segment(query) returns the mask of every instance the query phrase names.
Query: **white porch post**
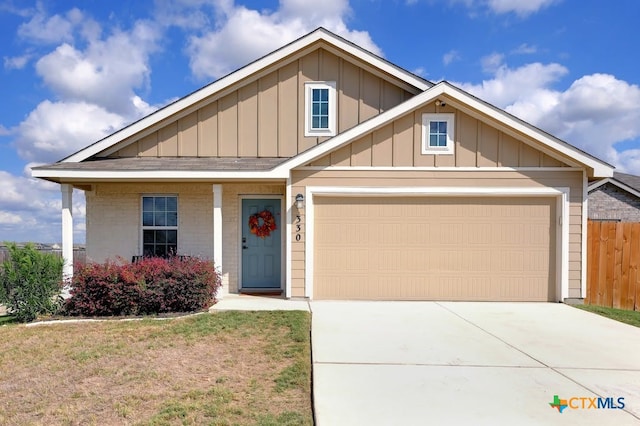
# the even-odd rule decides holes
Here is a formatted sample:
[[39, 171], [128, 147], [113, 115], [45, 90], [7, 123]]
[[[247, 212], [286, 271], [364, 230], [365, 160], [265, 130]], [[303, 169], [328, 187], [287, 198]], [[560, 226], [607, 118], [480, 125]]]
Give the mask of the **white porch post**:
[[73, 221], [72, 210], [73, 186], [69, 184], [61, 184], [62, 202], [62, 253], [64, 261], [63, 272], [63, 280], [68, 283], [73, 276]]
[[217, 295], [218, 299], [223, 299], [228, 293], [228, 280], [223, 272], [222, 245], [223, 240], [222, 217], [222, 184], [212, 184], [213, 194], [213, 257], [214, 263], [221, 275], [222, 286]]

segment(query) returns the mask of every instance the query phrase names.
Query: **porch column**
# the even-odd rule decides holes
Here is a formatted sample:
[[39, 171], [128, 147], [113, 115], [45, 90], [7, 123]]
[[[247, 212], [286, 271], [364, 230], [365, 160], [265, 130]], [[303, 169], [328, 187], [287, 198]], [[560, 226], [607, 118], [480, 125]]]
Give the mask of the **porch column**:
[[213, 194], [213, 261], [220, 274], [222, 282], [222, 286], [217, 295], [217, 299], [223, 299], [228, 293], [228, 280], [223, 272], [222, 253], [223, 248], [222, 209], [222, 184], [212, 184]]
[[61, 184], [62, 202], [62, 253], [64, 261], [63, 272], [63, 280], [67, 283], [73, 278], [73, 227], [72, 202], [73, 186], [69, 184]]

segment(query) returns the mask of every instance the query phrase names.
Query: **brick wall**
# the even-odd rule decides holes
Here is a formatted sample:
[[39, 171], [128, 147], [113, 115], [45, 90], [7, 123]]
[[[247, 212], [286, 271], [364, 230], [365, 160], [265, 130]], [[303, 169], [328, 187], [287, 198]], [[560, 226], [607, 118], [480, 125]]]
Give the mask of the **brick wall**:
[[588, 210], [588, 218], [594, 220], [619, 220], [625, 222], [640, 222], [640, 198], [621, 189], [614, 185], [608, 183], [601, 186], [589, 193]]

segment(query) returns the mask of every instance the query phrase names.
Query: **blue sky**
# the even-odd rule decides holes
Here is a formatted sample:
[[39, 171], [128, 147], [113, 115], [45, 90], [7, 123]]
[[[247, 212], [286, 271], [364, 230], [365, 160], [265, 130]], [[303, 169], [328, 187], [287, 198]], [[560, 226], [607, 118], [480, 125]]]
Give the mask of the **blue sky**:
[[[172, 101], [315, 29], [320, 25], [434, 82], [446, 80], [616, 166], [621, 171], [640, 175], [640, 62], [637, 43], [640, 38], [640, 3], [636, 0], [444, 0], [255, 0], [138, 0], [134, 1], [0, 0], [0, 21], [2, 69], [0, 73], [0, 177], [0, 240], [53, 242], [60, 241], [60, 193], [57, 185], [31, 179], [28, 167], [60, 159]], [[84, 242], [84, 197], [78, 190], [73, 198], [76, 241]]]

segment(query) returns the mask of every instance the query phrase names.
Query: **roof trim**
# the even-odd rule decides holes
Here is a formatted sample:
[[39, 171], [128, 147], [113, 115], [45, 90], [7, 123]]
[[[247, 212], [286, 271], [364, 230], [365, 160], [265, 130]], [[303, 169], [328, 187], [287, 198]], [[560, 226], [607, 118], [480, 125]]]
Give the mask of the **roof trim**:
[[443, 81], [395, 107], [372, 118], [294, 157], [278, 166], [273, 170], [290, 169], [302, 166], [347, 144], [371, 131], [375, 130], [435, 99], [439, 96], [446, 96], [491, 117], [505, 126], [525, 135], [593, 170], [593, 177], [609, 177], [613, 176], [614, 167], [567, 143], [519, 119], [512, 115], [477, 98], [445, 81]]
[[54, 181], [71, 179], [76, 180], [96, 181], [101, 180], [168, 180], [172, 181], [185, 180], [204, 180], [227, 179], [285, 179], [289, 177], [288, 172], [276, 172], [272, 170], [213, 171], [188, 171], [166, 170], [146, 170], [142, 171], [120, 170], [99, 171], [91, 170], [55, 170], [43, 168], [32, 169], [32, 177], [40, 178]]
[[91, 145], [61, 160], [60, 162], [81, 162], [105, 150], [147, 128], [164, 120], [186, 108], [230, 86], [304, 48], [318, 41], [322, 41], [341, 49], [361, 60], [423, 91], [433, 86], [433, 84], [413, 74], [325, 29], [321, 27], [312, 32], [269, 54], [168, 105]]
[[609, 183], [613, 185], [618, 187], [623, 190], [630, 193], [635, 196], [640, 198], [640, 192], [629, 186], [619, 181], [614, 177], [606, 178], [593, 183], [587, 187], [589, 193], [603, 185]]

